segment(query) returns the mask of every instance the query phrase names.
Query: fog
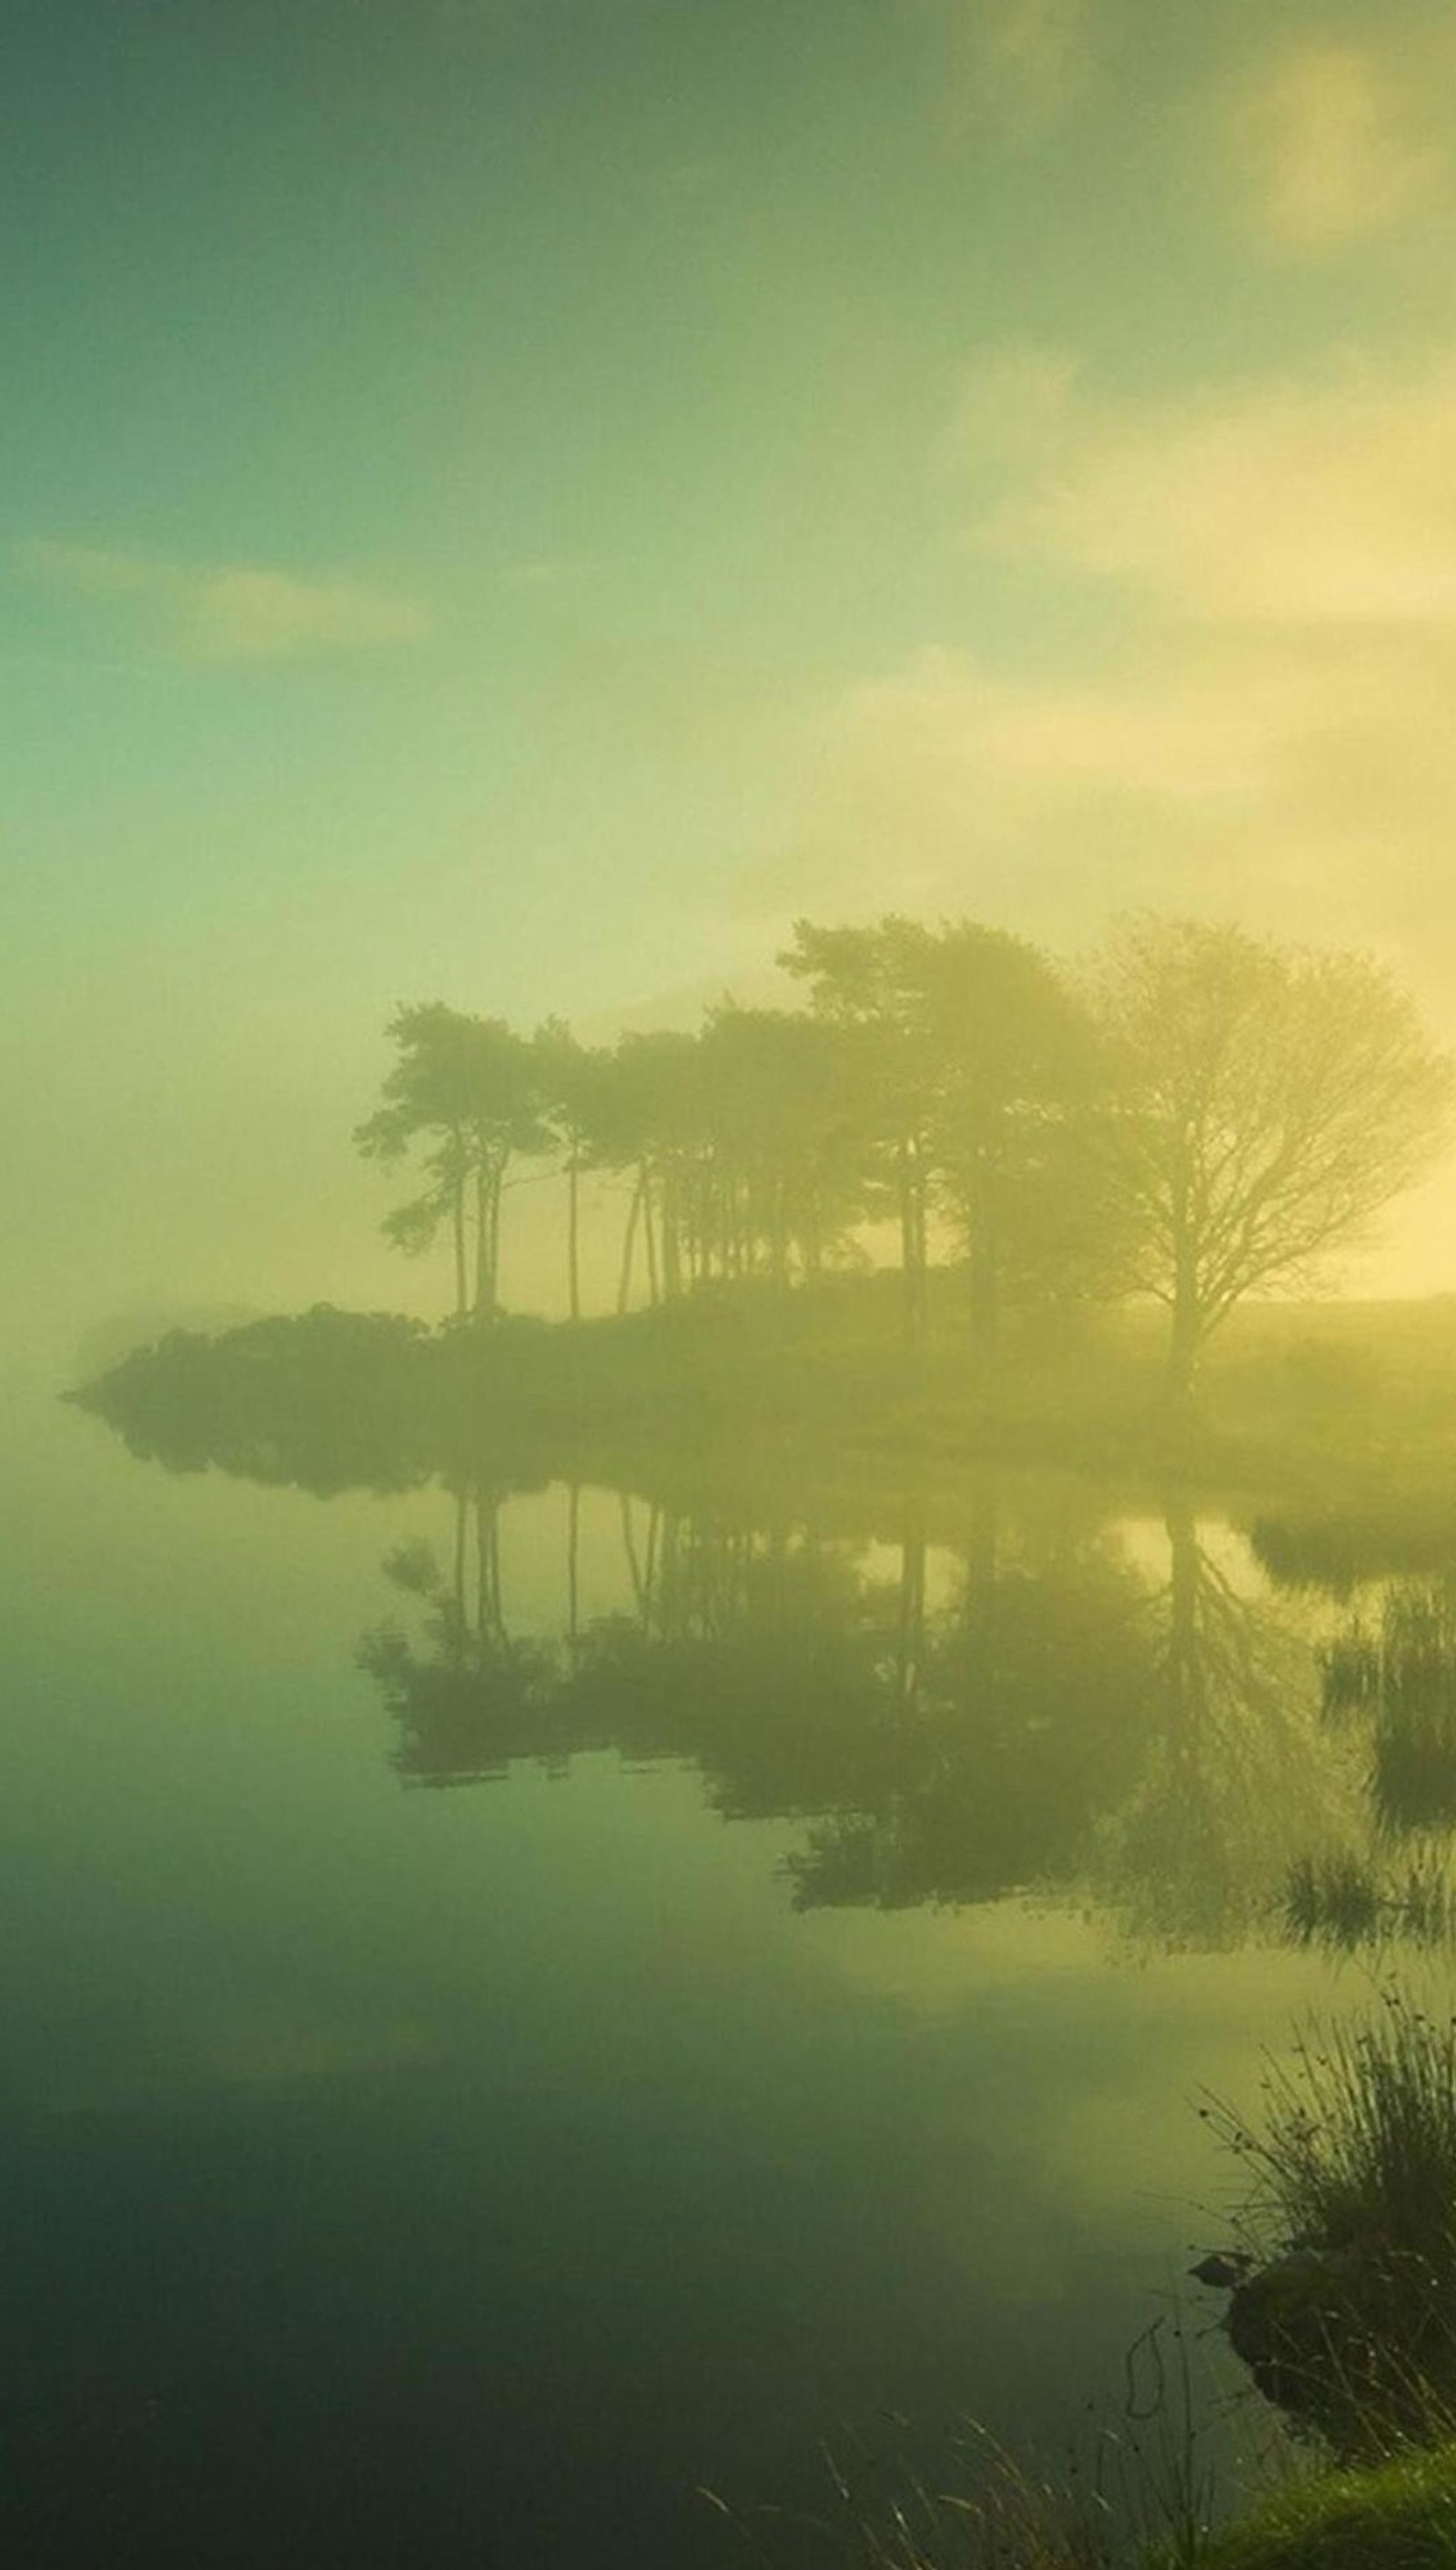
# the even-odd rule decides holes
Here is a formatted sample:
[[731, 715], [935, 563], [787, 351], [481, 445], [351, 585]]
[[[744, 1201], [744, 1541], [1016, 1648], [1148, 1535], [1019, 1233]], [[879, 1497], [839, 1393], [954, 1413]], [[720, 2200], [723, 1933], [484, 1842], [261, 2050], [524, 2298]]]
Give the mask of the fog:
[[[975, 2444], [1015, 2518], [1007, 2565], [1065, 2557], [1018, 2458], [1087, 2449], [1076, 2557], [1110, 2570], [1189, 2560], [1286, 2449], [1321, 2509], [1320, 2456], [1399, 2455], [1391, 2485], [1445, 2501], [1456, 2377], [1456, 24], [1436, 0], [11, 0], [0, 124], [6, 506], [0, 520], [0, 1075], [4, 1088], [5, 1542], [7, 2183], [0, 2201], [0, 2554], [33, 2565], [693, 2570], [971, 2560]], [[1270, 2078], [1309, 2012], [1335, 2031]]]
[[[973, 917], [1072, 954], [1129, 908], [1189, 912], [1385, 957], [1448, 1036], [1456, 1027], [1456, 906], [1448, 863], [1456, 513], [1449, 26], [1438, 8], [1343, 5], [1290, 24], [1118, 0], [749, 5], [727, 25], [691, 4], [302, 8], [128, 19], [79, 1], [21, 11], [11, 140], [7, 341], [21, 352], [0, 605], [11, 739], [4, 790], [6, 1056], [18, 1243], [8, 1321], [56, 1341], [119, 1308], [430, 1298], [378, 1249], [379, 1195], [347, 1140], [378, 1086], [388, 1013], [408, 1000], [596, 1028], [761, 986], [793, 918]], [[1454, 1275], [1446, 1181], [1401, 1208], [1361, 1281], [1384, 1294], [1442, 1290]], [[519, 1295], [548, 1302], [546, 1252], [523, 1252]]]

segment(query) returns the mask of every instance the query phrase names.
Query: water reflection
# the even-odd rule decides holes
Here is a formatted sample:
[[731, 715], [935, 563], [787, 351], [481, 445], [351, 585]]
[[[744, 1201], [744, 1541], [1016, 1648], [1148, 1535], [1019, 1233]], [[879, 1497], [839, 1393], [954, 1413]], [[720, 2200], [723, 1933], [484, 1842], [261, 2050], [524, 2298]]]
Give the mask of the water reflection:
[[1267, 1929], [1286, 1906], [1291, 1844], [1323, 1848], [1360, 1828], [1360, 1770], [1327, 1722], [1307, 1616], [1282, 1613], [1242, 1547], [1178, 1499], [1155, 1524], [1102, 1514], [1087, 1493], [977, 1481], [946, 1504], [932, 1545], [924, 1502], [907, 1501], [897, 1542], [859, 1540], [802, 1520], [749, 1527], [617, 1495], [621, 1601], [610, 1613], [581, 1614], [581, 1489], [564, 1492], [560, 1608], [552, 1630], [512, 1631], [500, 1575], [505, 1490], [480, 1480], [453, 1493], [453, 1535], [442, 1557], [416, 1544], [385, 1561], [399, 1602], [359, 1646], [396, 1727], [395, 1768], [408, 1783], [451, 1787], [501, 1776], [522, 1759], [559, 1767], [586, 1750], [691, 1762], [726, 1818], [793, 1818], [805, 1826], [786, 1874], [797, 1907], [975, 1904], [1017, 1894], [1082, 1900], [1136, 1938], [1207, 1949]]
[[[363, 1320], [348, 1328], [385, 1334], [391, 1364], [372, 1364], [373, 1404], [354, 1412], [289, 1338], [289, 1379], [269, 1360], [258, 1401], [233, 1365], [215, 1382], [201, 1342], [161, 1351], [110, 1378], [100, 1406], [139, 1456], [309, 1489], [438, 1492], [439, 1533], [397, 1542], [382, 1564], [393, 1597], [357, 1646], [393, 1724], [392, 1764], [407, 1786], [455, 1789], [502, 1777], [520, 1760], [562, 1769], [584, 1751], [690, 1764], [724, 1817], [789, 1820], [800, 1827], [786, 1888], [796, 1907], [971, 1905], [1014, 1895], [1077, 1903], [1135, 1941], [1205, 1950], [1274, 1933], [1344, 1951], [1449, 1939], [1456, 1917], [1446, 1853], [1456, 1819], [1456, 1521], [1427, 1504], [1385, 1516], [1256, 1510], [1246, 1530], [1178, 1490], [1143, 1516], [1078, 1482], [939, 1470], [932, 1483], [898, 1460], [899, 1492], [775, 1488], [771, 1473], [730, 1497], [700, 1473], [685, 1496], [682, 1451], [564, 1476], [542, 1423], [522, 1423], [519, 1449], [486, 1465], [469, 1457], [468, 1424], [421, 1421], [413, 1402], [408, 1325]], [[552, 1604], [519, 1607], [503, 1567], [504, 1530], [551, 1488]], [[603, 1601], [603, 1545], [609, 1520], [613, 1565]]]
[[1322, 1735], [1315, 1669], [1307, 1630], [1277, 1610], [1261, 1583], [1250, 1579], [1248, 1555], [1216, 1520], [1202, 1526], [1189, 1498], [1180, 1496], [1166, 1509], [1167, 1569], [1150, 1602], [1156, 1711], [1137, 1788], [1103, 1854], [1102, 1887], [1129, 1927], [1166, 1944], [1210, 1946], [1231, 1942], [1269, 1925], [1286, 1878], [1291, 1840], [1321, 1844], [1356, 1820], [1350, 1765]]
[[1286, 1904], [1290, 1927], [1303, 1940], [1351, 1951], [1397, 1939], [1419, 1945], [1446, 1944], [1456, 1935], [1456, 1894], [1449, 1872], [1450, 1839], [1456, 1824], [1456, 1540], [1440, 1509], [1412, 1516], [1263, 1519], [1253, 1528], [1253, 1546], [1276, 1588], [1328, 1596], [1344, 1613], [1317, 1653], [1325, 1724], [1358, 1745], [1368, 1818], [1366, 1845], [1302, 1859], [1291, 1869]]

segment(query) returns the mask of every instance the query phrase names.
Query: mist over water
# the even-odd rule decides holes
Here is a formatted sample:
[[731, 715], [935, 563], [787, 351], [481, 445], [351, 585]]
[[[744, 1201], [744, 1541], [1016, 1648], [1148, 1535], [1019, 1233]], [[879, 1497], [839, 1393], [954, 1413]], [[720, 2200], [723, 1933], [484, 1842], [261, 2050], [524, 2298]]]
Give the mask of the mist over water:
[[0, 2193], [0, 2548], [33, 2570], [1064, 2570], [964, 2555], [964, 2501], [991, 2451], [1060, 2458], [1079, 2437], [1124, 2474], [1095, 2570], [1150, 2570], [1132, 2526], [1154, 2443], [1187, 2472], [1180, 2561], [1289, 2451], [1287, 2383], [1226, 2319], [1244, 2285], [1352, 2244], [1251, 2208], [1213, 2095], [1253, 2114], [1311, 2009], [1362, 2062], [1359, 2010], [1379, 1991], [1418, 2063], [1456, 1948], [1456, 43], [1438, 0], [1171, 8], [1167, 0], [14, 0], [1, 105], [7, 515], [0, 539], [5, 2181]]
[[[1131, 924], [1081, 980], [1003, 931], [889, 916], [860, 929], [797, 924], [786, 964], [802, 999], [598, 1043], [428, 1002], [389, 1019], [378, 1099], [352, 1138], [397, 1190], [382, 1233], [447, 1309], [176, 1307], [98, 1315], [65, 1385], [18, 1375], [10, 1489], [12, 2030], [5, 2374], [19, 2431], [0, 2518], [25, 2558], [148, 2563], [177, 2544], [227, 2560], [726, 2562], [761, 2515], [777, 2562], [830, 2564], [903, 2489], [974, 2477], [975, 2451], [1063, 2445], [1090, 2421], [1180, 2418], [1232, 2506], [1279, 2435], [1190, 2275], [1234, 2218], [1229, 2164], [1197, 2101], [1248, 2090], [1298, 2010], [1343, 2003], [1352, 1975], [1445, 1971], [1456, 1934], [1456, 1527], [1444, 1463], [1456, 1408], [1447, 1305], [1298, 1301], [1307, 1274], [1439, 1154], [1451, 1107], [1450, 1068], [1387, 970], [1188, 920]], [[525, 1207], [552, 1198], [561, 1319], [508, 1307]]]
[[[239, 2561], [346, 2546], [357, 2557], [721, 2561], [739, 2543], [701, 2486], [771, 2507], [784, 2560], [837, 2558], [823, 2440], [870, 2500], [956, 2454], [968, 2425], [1050, 2446], [1124, 2387], [1128, 2348], [1197, 2296], [1186, 2271], [1220, 2220], [1229, 2180], [1195, 2101], [1246, 2089], [1296, 2013], [1344, 1998], [1351, 1963], [1445, 1951], [1456, 1733], [1348, 1680], [1360, 1635], [1446, 1591], [1439, 1520], [1151, 1491], [1025, 1466], [812, 1475], [790, 1459], [706, 1466], [667, 1436], [638, 1438], [622, 1480], [552, 1471], [552, 1434], [517, 1417], [467, 1469], [432, 1458], [428, 1425], [329, 1391], [314, 1353], [312, 1409], [238, 1394], [239, 1338], [172, 1340], [95, 1395], [112, 1421], [22, 1398], [5, 1548], [13, 1661], [5, 1867], [23, 1893], [10, 1954], [7, 2371], [22, 2432], [3, 2504], [12, 2541], [38, 2558], [144, 2560], [182, 2538]], [[1200, 2343], [1197, 2396], [1213, 2443], [1246, 2455], [1266, 2435], [1215, 2337]]]

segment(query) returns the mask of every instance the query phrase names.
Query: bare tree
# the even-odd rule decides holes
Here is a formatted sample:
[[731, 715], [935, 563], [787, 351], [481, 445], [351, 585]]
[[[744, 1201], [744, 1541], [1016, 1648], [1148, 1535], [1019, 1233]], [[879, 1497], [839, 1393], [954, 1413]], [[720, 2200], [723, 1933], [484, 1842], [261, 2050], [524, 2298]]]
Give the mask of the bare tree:
[[1189, 1393], [1206, 1340], [1241, 1298], [1260, 1288], [1292, 1283], [1351, 1238], [1422, 1170], [1449, 1133], [1453, 1095], [1452, 1065], [1431, 1046], [1410, 998], [1369, 959], [1276, 946], [1231, 927], [1148, 917], [1133, 921], [1116, 938], [1095, 976], [1095, 1000], [1120, 1080], [1120, 1103], [1106, 1125], [1113, 1185], [1143, 1244], [1137, 1283], [1169, 1305], [1172, 1319], [1168, 1379], [1176, 1397]]

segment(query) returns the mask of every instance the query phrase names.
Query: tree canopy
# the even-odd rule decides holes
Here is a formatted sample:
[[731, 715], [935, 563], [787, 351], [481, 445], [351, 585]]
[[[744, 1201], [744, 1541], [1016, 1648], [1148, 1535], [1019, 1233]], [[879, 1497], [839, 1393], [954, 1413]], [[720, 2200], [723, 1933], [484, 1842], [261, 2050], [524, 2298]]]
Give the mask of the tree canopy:
[[423, 1187], [384, 1218], [385, 1236], [411, 1254], [449, 1237], [457, 1314], [488, 1321], [498, 1309], [503, 1197], [516, 1174], [565, 1178], [567, 1310], [580, 1319], [583, 1206], [619, 1222], [617, 1309], [756, 1279], [776, 1291], [873, 1258], [887, 1231], [896, 1240], [907, 1333], [924, 1328], [932, 1264], [963, 1266], [972, 1346], [991, 1359], [1006, 1309], [1142, 1293], [1170, 1308], [1170, 1383], [1186, 1394], [1207, 1339], [1244, 1296], [1302, 1281], [1425, 1168], [1449, 1130], [1456, 1083], [1404, 991], [1369, 959], [1276, 945], [1234, 927], [1149, 917], [1123, 925], [1089, 968], [1070, 972], [1028, 941], [968, 920], [930, 925], [892, 913], [863, 927], [797, 922], [779, 965], [804, 994], [797, 1009], [719, 1003], [696, 1030], [624, 1035], [613, 1047], [587, 1047], [555, 1019], [531, 1035], [433, 1003], [400, 1008], [386, 1030], [396, 1054], [358, 1147], [387, 1166], [414, 1159]]
[[1170, 1371], [1175, 1390], [1187, 1390], [1204, 1343], [1240, 1299], [1255, 1291], [1305, 1280], [1423, 1170], [1449, 1132], [1453, 1099], [1452, 1065], [1430, 1045], [1411, 1000], [1380, 967], [1362, 957], [1275, 946], [1230, 926], [1145, 917], [1117, 935], [1094, 976], [1095, 1008], [1110, 1060], [1116, 1110], [1106, 1121], [1108, 1194], [1135, 1246], [1133, 1280], [1170, 1306]]

